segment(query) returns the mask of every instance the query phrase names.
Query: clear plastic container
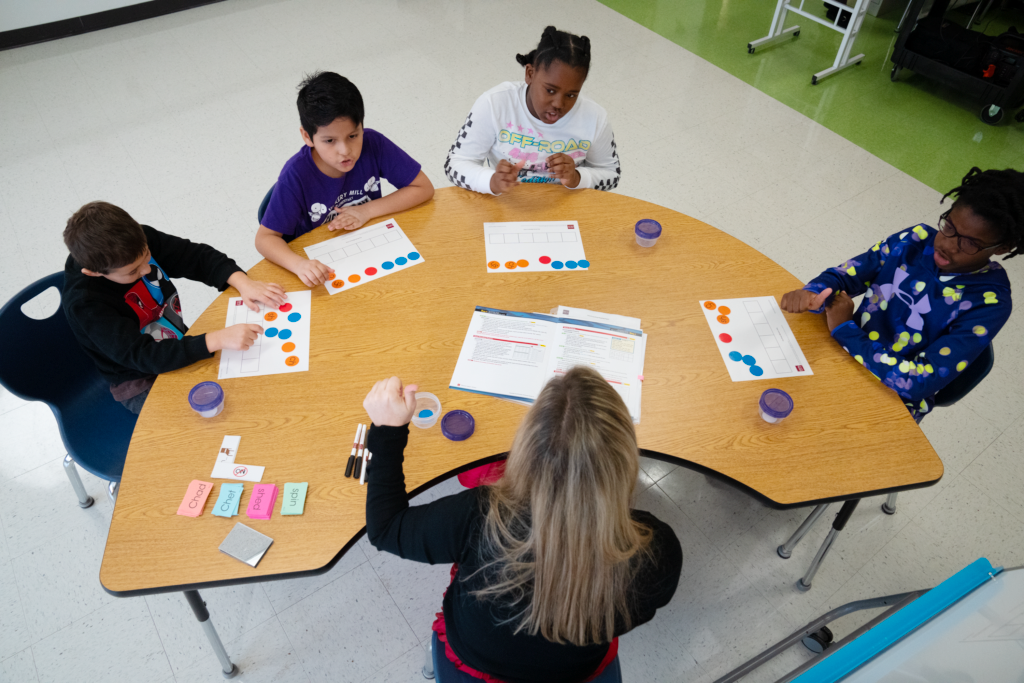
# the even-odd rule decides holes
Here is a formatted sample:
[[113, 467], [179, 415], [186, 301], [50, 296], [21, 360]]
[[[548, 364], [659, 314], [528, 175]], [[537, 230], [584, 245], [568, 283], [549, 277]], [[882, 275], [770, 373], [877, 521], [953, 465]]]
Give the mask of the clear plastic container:
[[223, 390], [217, 382], [207, 381], [194, 386], [190, 392], [188, 397], [190, 405], [199, 415], [205, 418], [215, 417], [223, 411], [225, 398]]
[[416, 405], [412, 420], [413, 425], [422, 428], [428, 428], [433, 426], [437, 421], [440, 415], [441, 409], [441, 403], [437, 396], [428, 392], [417, 392], [415, 395], [416, 401]]
[[649, 219], [644, 219], [637, 222], [634, 230], [637, 243], [642, 247], [653, 247], [662, 233], [662, 226], [656, 221]]
[[452, 410], [447, 413], [442, 420], [441, 425], [441, 429], [444, 436], [450, 440], [455, 441], [461, 441], [469, 438], [473, 433], [475, 429], [475, 421], [471, 414], [462, 410]]
[[784, 419], [792, 412], [794, 405], [792, 398], [784, 391], [777, 389], [767, 389], [761, 396], [759, 402], [759, 414], [764, 421], [774, 424], [780, 422]]

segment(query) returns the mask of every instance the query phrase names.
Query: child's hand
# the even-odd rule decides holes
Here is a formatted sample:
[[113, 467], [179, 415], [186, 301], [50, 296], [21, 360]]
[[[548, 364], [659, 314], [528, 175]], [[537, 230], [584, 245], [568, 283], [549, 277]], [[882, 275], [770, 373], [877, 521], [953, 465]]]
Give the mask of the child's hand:
[[794, 290], [783, 295], [781, 302], [781, 308], [786, 311], [792, 313], [802, 313], [811, 310], [816, 310], [821, 308], [825, 301], [832, 292], [832, 288], [828, 288], [818, 294], [802, 289]]
[[254, 344], [258, 337], [263, 332], [263, 328], [257, 324], [242, 323], [206, 334], [206, 343], [210, 354], [223, 349], [238, 350], [247, 350]]
[[364, 225], [369, 218], [364, 210], [359, 207], [352, 206], [341, 208], [336, 216], [327, 226], [329, 231], [344, 230], [354, 230]]
[[563, 153], [557, 153], [548, 157], [547, 161], [548, 167], [553, 176], [557, 179], [566, 187], [571, 188], [575, 188], [579, 185], [581, 178], [573, 158]]
[[333, 271], [327, 266], [316, 260], [304, 260], [294, 272], [305, 285], [309, 287], [314, 287], [327, 281], [333, 275]]
[[418, 389], [418, 385], [410, 385], [403, 387], [400, 379], [394, 376], [389, 379], [377, 382], [368, 394], [364, 401], [363, 406], [373, 424], [380, 426], [403, 426], [410, 422], [414, 414], [416, 402], [415, 393]]
[[493, 194], [498, 195], [508, 191], [516, 185], [519, 172], [526, 163], [525, 159], [520, 161], [514, 166], [506, 160], [502, 159], [497, 166], [495, 172], [490, 181], [490, 189]]
[[835, 297], [831, 305], [827, 307], [825, 312], [830, 333], [837, 327], [853, 319], [854, 309], [854, 304], [853, 300], [846, 292], [840, 291]]
[[266, 283], [252, 280], [240, 272], [232, 276], [228, 283], [237, 289], [245, 305], [253, 311], [259, 311], [258, 303], [262, 303], [269, 306], [278, 307], [287, 300], [287, 296], [282, 287], [276, 283]]

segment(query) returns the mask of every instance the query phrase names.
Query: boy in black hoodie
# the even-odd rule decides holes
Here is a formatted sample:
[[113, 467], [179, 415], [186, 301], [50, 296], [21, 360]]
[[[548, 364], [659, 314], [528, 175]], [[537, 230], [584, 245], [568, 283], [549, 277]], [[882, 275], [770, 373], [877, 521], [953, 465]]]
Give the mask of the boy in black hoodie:
[[248, 307], [258, 311], [257, 302], [279, 307], [287, 298], [280, 284], [252, 281], [230, 258], [209, 246], [169, 235], [139, 224], [125, 210], [105, 202], [90, 202], [70, 217], [62, 237], [71, 254], [66, 261], [62, 307], [76, 338], [103, 377], [110, 381], [112, 396], [133, 413], [139, 413], [157, 374], [180, 368], [209, 357], [221, 349], [247, 350], [264, 330], [257, 324], [240, 324], [199, 336], [188, 336], [176, 289], [168, 277], [185, 277], [222, 290], [233, 285]]

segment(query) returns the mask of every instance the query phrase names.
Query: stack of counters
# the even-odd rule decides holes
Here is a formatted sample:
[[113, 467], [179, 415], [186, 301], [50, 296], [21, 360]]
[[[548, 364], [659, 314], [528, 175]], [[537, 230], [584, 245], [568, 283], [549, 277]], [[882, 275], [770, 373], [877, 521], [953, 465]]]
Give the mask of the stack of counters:
[[218, 383], [210, 381], [200, 383], [193, 387], [189, 394], [188, 399], [191, 407], [200, 415], [205, 418], [216, 417], [224, 408], [224, 392]]
[[455, 441], [460, 441], [468, 439], [473, 433], [475, 428], [475, 421], [471, 414], [462, 410], [452, 410], [445, 415], [441, 422], [441, 430], [443, 435], [450, 440]]
[[441, 409], [441, 403], [437, 396], [428, 392], [418, 392], [415, 394], [416, 402], [415, 410], [413, 414], [412, 423], [416, 426], [424, 429], [431, 427], [437, 422]]
[[273, 510], [278, 494], [278, 489], [276, 485], [272, 484], [256, 484], [250, 496], [247, 510], [247, 514], [250, 519], [265, 520], [271, 518]]
[[637, 222], [634, 230], [637, 243], [642, 247], [653, 247], [656, 243], [662, 232], [662, 226], [656, 221], [649, 219], [644, 219]]
[[767, 422], [773, 424], [780, 422], [792, 412], [794, 404], [790, 396], [782, 390], [773, 388], [764, 391], [759, 400], [759, 413], [762, 419]]

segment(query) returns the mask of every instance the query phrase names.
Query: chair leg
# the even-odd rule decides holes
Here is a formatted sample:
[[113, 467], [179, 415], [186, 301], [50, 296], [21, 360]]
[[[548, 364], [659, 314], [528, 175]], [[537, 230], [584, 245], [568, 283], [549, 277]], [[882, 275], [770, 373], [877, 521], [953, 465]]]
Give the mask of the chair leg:
[[896, 507], [897, 493], [890, 493], [887, 498], [886, 502], [881, 505], [881, 509], [885, 514], [889, 515], [893, 515], [896, 511]]
[[788, 540], [777, 548], [778, 555], [784, 559], [790, 559], [793, 550], [807, 532], [821, 516], [829, 506], [829, 504], [821, 504], [816, 507]]
[[107, 490], [107, 494], [112, 504], [116, 504], [116, 501], [119, 490], [119, 482], [110, 481], [112, 482], [108, 482]]
[[63, 464], [66, 473], [77, 496], [79, 501], [79, 506], [84, 509], [93, 505], [94, 499], [87, 493], [79, 475], [77, 469], [71, 456], [67, 454], [64, 459]]
[[425, 659], [425, 663], [421, 671], [424, 678], [431, 680], [435, 678], [435, 674], [433, 662], [432, 644], [433, 642], [433, 633], [427, 641], [425, 651], [426, 655]]

